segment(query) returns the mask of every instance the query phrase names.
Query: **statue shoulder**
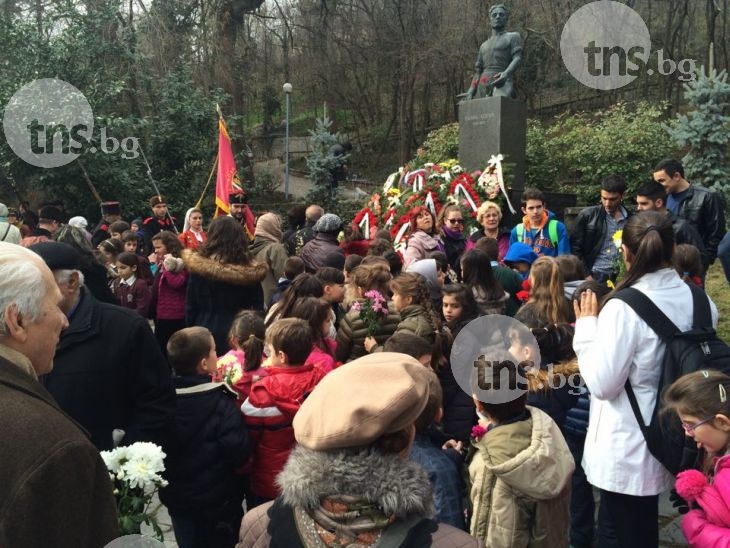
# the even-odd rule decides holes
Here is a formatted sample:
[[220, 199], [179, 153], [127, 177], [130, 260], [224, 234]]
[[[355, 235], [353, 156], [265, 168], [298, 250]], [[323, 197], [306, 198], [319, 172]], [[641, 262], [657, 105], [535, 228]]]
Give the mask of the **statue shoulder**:
[[515, 31], [511, 31], [506, 33], [506, 35], [511, 43], [515, 44], [516, 43], [522, 44], [522, 38], [519, 32]]

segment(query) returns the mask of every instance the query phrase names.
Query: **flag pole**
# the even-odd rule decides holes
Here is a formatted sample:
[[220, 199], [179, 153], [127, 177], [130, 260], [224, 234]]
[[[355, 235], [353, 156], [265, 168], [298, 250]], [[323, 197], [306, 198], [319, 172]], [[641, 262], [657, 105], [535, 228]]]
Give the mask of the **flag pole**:
[[[152, 171], [142, 147], [139, 145], [139, 150], [145, 164], [147, 168], [147, 174], [150, 181], [158, 197], [162, 198], [160, 191], [152, 175]], [[166, 214], [169, 219], [175, 233], [179, 234], [178, 230], [174, 223], [174, 220], [171, 215], [168, 208], [166, 208]]]
[[200, 197], [195, 206], [195, 207], [199, 209], [201, 208], [203, 199], [208, 189], [214, 175], [216, 171], [218, 164], [218, 156], [217, 154], [214, 160], [214, 164], [211, 171], [207, 182], [202, 192]]

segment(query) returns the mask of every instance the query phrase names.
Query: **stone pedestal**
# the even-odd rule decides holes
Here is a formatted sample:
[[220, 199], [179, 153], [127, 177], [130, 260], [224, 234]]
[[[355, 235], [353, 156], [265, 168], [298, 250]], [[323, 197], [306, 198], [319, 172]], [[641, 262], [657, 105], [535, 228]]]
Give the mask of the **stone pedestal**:
[[515, 190], [522, 190], [525, 185], [526, 122], [527, 114], [525, 103], [507, 97], [487, 97], [464, 102], [459, 105], [459, 160], [461, 165], [469, 171], [484, 169], [490, 157], [500, 153], [505, 157], [503, 162], [506, 166], [505, 184]]

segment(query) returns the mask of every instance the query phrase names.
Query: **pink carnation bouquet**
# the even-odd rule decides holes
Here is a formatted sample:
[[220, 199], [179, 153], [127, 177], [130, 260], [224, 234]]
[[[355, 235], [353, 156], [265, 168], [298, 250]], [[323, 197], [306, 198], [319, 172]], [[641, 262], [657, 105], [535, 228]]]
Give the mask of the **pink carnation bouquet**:
[[367, 328], [367, 336], [371, 337], [375, 335], [379, 328], [379, 322], [381, 318], [385, 318], [389, 313], [385, 297], [378, 290], [371, 290], [364, 293], [365, 301], [356, 301], [351, 305], [350, 310], [359, 312], [359, 316]]

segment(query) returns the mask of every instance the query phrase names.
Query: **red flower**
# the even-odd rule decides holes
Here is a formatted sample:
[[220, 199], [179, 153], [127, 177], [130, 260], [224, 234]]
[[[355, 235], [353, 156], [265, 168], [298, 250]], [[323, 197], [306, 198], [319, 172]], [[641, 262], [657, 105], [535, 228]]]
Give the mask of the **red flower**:
[[530, 283], [529, 278], [524, 280], [521, 285], [522, 290], [516, 293], [516, 298], [522, 302], [527, 302], [529, 299], [530, 291], [531, 287]]
[[487, 432], [486, 428], [480, 425], [477, 425], [472, 427], [471, 432], [471, 438], [476, 441], [478, 442]]

